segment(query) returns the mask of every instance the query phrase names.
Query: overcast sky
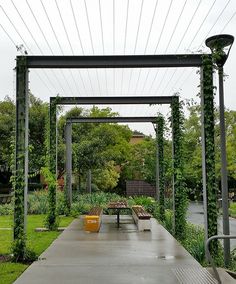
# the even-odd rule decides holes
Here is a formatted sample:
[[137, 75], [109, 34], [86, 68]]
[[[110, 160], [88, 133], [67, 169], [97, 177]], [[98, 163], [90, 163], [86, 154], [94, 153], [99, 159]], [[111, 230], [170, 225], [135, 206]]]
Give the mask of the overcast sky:
[[[0, 101], [7, 95], [15, 98], [15, 78], [14, 69], [16, 56], [26, 51], [31, 55], [80, 55], [143, 54], [173, 54], [210, 52], [204, 45], [205, 39], [210, 36], [221, 33], [228, 33], [234, 35], [236, 30], [236, 0], [230, 0], [69, 0], [0, 0], [0, 55], [1, 59], [0, 76]], [[172, 95], [176, 92], [180, 92], [180, 97], [184, 99], [197, 99], [199, 80], [196, 68], [177, 69], [173, 68], [163, 69], [106, 69], [74, 70], [30, 70], [30, 88], [34, 95], [45, 101], [49, 101], [49, 97], [58, 94], [62, 96], [68, 96], [147, 95]], [[225, 65], [225, 72], [228, 76], [225, 81], [225, 103], [228, 108], [236, 110], [236, 80], [235, 76], [236, 44], [233, 44], [229, 58]], [[122, 116], [153, 116], [160, 112], [166, 115], [170, 108], [163, 106], [139, 106], [111, 106], [114, 111], [119, 111]], [[133, 127], [146, 133], [153, 133], [153, 127], [148, 124], [140, 124]], [[218, 98], [216, 94], [216, 104], [218, 104]], [[216, 87], [219, 82], [215, 81]]]

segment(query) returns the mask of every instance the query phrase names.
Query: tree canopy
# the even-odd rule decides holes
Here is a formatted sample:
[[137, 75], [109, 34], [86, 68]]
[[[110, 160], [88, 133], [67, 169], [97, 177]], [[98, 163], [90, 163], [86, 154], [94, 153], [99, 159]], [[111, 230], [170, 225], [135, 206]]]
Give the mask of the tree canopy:
[[[72, 129], [73, 155], [73, 170], [76, 175], [80, 175], [82, 180], [86, 180], [87, 170], [90, 169], [93, 171], [93, 181], [102, 190], [110, 189], [122, 184], [128, 179], [143, 179], [155, 185], [156, 149], [156, 141], [155, 137], [145, 137], [139, 144], [129, 144], [130, 139], [133, 134], [131, 130], [126, 126], [113, 123], [80, 123], [73, 125]], [[201, 108], [197, 103], [191, 102], [186, 105], [188, 115], [185, 114], [183, 139], [184, 177], [187, 185], [192, 195], [200, 195], [202, 190], [202, 172], [201, 133]], [[29, 172], [37, 172], [45, 165], [46, 151], [46, 127], [48, 120], [49, 104], [42, 101], [30, 93], [29, 98]], [[13, 159], [15, 116], [15, 103], [10, 97], [6, 96], [0, 103], [0, 165], [4, 165], [5, 169], [9, 169]], [[85, 117], [113, 117], [118, 116], [118, 113], [114, 112], [108, 107], [102, 109], [95, 106], [89, 109], [78, 107], [74, 107], [60, 115], [58, 121], [58, 168], [63, 175], [65, 160], [65, 147], [64, 126], [67, 118], [84, 116]], [[225, 111], [227, 145], [228, 177], [232, 180], [236, 180], [236, 111], [230, 110]], [[165, 134], [164, 145], [164, 155], [165, 189], [171, 188], [172, 162], [172, 158], [171, 137]], [[218, 183], [220, 182], [220, 148], [219, 125], [219, 112], [217, 108], [215, 111], [215, 135], [216, 175]]]

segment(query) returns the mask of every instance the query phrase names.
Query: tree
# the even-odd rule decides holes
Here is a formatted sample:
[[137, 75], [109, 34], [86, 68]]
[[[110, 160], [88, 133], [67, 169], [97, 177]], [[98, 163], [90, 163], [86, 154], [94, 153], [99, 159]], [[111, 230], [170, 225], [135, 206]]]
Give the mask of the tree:
[[95, 183], [98, 187], [100, 189], [104, 191], [108, 191], [112, 190], [117, 186], [120, 175], [116, 168], [114, 161], [110, 161], [106, 163], [102, 169], [98, 169], [93, 171], [92, 180], [93, 178], [93, 183]]
[[[82, 178], [82, 181], [86, 179], [87, 170], [91, 169], [96, 172], [101, 176], [109, 172], [114, 176], [118, 175], [112, 170], [110, 162], [114, 163], [114, 166], [125, 162], [129, 153], [129, 142], [131, 135], [130, 129], [126, 126], [109, 123], [80, 123], [78, 124], [73, 124], [72, 130], [73, 152], [72, 156], [74, 173]], [[74, 108], [59, 119], [59, 131], [60, 135], [59, 140], [60, 158], [59, 158], [61, 167], [64, 168], [64, 159], [63, 150], [65, 149], [64, 144], [64, 129], [65, 122], [68, 117], [109, 117], [116, 116], [117, 113], [112, 112], [110, 108], [98, 109], [100, 108], [94, 106], [89, 110], [85, 110], [81, 108]], [[103, 185], [101, 185], [101, 178], [99, 184], [105, 189], [105, 179]]]
[[35, 172], [40, 171], [41, 167], [45, 166], [46, 146], [46, 126], [48, 118], [48, 113], [49, 105], [41, 100], [37, 98], [32, 94], [30, 92], [29, 97], [29, 147], [30, 151], [29, 152], [29, 172]]
[[3, 101], [0, 101], [0, 154], [1, 152], [0, 159], [0, 165], [4, 165], [5, 169], [9, 169], [11, 165], [11, 158], [12, 150], [10, 147], [13, 141], [14, 135], [15, 113], [15, 105], [12, 99], [8, 96], [6, 96]]
[[188, 110], [189, 114], [188, 118], [185, 119], [184, 123], [183, 144], [184, 166], [184, 174], [186, 185], [190, 191], [193, 196], [196, 197], [202, 194], [202, 158], [201, 153], [202, 149], [201, 142], [201, 110], [200, 106], [193, 102], [192, 104], [188, 105]]

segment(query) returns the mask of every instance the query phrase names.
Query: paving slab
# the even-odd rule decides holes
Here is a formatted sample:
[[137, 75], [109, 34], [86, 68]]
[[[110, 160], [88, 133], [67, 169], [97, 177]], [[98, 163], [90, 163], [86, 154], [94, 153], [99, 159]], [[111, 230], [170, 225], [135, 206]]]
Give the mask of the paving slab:
[[[172, 235], [152, 218], [152, 231], [138, 232], [131, 216], [125, 215], [121, 215], [121, 228], [116, 228], [116, 216], [111, 216], [103, 215], [103, 221], [99, 233], [90, 233], [83, 231], [83, 222], [82, 217], [73, 221], [69, 227], [61, 234], [41, 256], [39, 260], [33, 263], [15, 282], [15, 284], [68, 283], [95, 284], [123, 284], [128, 283], [163, 284], [190, 283], [188, 279], [191, 274], [192, 283], [216, 283], [204, 279], [199, 282], [199, 275], [203, 270], [200, 264], [174, 239]], [[204, 273], [209, 273], [204, 269]]]

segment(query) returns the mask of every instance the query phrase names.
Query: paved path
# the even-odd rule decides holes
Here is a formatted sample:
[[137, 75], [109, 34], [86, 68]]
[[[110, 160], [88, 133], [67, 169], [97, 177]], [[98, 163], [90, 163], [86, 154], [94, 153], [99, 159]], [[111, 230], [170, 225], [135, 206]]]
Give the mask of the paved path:
[[[209, 280], [199, 282], [202, 270], [200, 265], [166, 230], [152, 218], [152, 231], [138, 232], [130, 216], [121, 216], [121, 228], [117, 229], [115, 222], [115, 216], [103, 216], [103, 223], [99, 233], [87, 233], [82, 230], [82, 220], [75, 220], [52, 244], [41, 256], [41, 260], [33, 263], [14, 284], [40, 284], [44, 283], [51, 284], [55, 283], [60, 284], [71, 283], [92, 284], [124, 284], [122, 283], [137, 284], [141, 283], [150, 284], [171, 284], [182, 283], [186, 284], [195, 283], [216, 283]], [[178, 279], [183, 279], [179, 283]]]
[[[191, 202], [189, 205], [188, 211], [188, 215], [187, 217], [189, 222], [199, 225], [204, 225], [203, 203], [201, 202], [195, 203], [197, 202]], [[231, 217], [229, 218], [230, 230], [230, 234], [235, 235], [236, 235], [236, 219]], [[221, 234], [223, 233], [222, 227], [222, 216], [219, 216], [218, 219], [218, 233]], [[231, 250], [235, 248], [236, 248], [236, 240], [234, 239], [233, 239], [230, 241], [231, 245]]]

